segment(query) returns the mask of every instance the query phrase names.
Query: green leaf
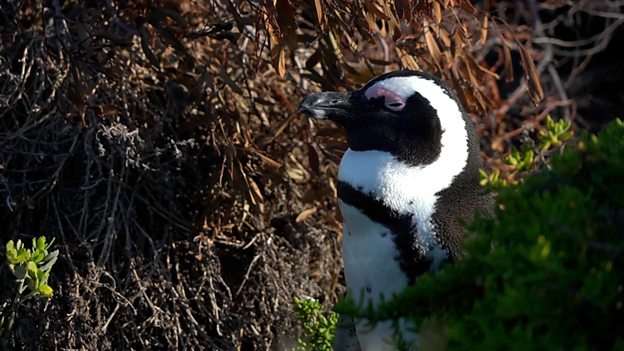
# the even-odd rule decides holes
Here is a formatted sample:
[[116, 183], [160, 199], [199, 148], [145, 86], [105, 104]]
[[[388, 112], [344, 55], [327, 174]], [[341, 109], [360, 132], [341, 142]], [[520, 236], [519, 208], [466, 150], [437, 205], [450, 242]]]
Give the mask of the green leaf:
[[33, 248], [32, 259], [35, 263], [39, 263], [40, 262], [46, 257], [48, 253], [47, 250], [49, 245], [46, 245], [46, 238], [43, 236], [41, 236], [36, 239], [34, 237], [32, 240], [33, 244]]
[[43, 262], [45, 262], [41, 267], [40, 265], [40, 270], [47, 272], [49, 272], [54, 264], [55, 264], [58, 258], [59, 250], [55, 250], [51, 252], [44, 258]]
[[28, 274], [29, 277], [32, 278], [36, 279], [37, 278], [37, 274], [39, 270], [36, 264], [32, 261], [28, 261], [26, 265], [27, 270]]
[[14, 240], [9, 240], [6, 245], [6, 254], [7, 262], [10, 264], [15, 264], [19, 263], [17, 250], [13, 241]]
[[53, 294], [53, 289], [46, 283], [42, 284], [41, 283], [38, 287], [38, 293], [45, 298], [51, 298]]
[[26, 278], [27, 270], [25, 265], [20, 264], [12, 267], [12, 271], [17, 280], [22, 280]]
[[43, 283], [47, 283], [48, 278], [49, 276], [49, 272], [41, 271], [43, 270], [38, 269], [36, 273], [37, 280], [39, 283], [39, 284]]
[[47, 252], [48, 246], [47, 244], [46, 246], [46, 238], [43, 236], [41, 236], [37, 238], [36, 243], [36, 251], [43, 252]]
[[19, 263], [24, 263], [30, 260], [31, 258], [31, 251], [25, 248], [19, 248], [18, 251], [17, 255], [17, 259]]

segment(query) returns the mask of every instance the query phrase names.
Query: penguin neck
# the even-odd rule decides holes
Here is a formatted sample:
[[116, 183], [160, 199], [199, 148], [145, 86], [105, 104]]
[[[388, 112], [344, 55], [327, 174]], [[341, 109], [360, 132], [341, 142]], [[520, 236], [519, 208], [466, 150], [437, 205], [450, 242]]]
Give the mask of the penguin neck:
[[444, 146], [439, 156], [434, 162], [426, 165], [411, 166], [399, 160], [389, 152], [373, 150], [363, 151], [356, 151], [349, 149], [344, 154], [339, 167], [338, 180], [347, 183], [359, 191], [382, 201], [384, 205], [401, 214], [418, 213], [423, 214], [432, 212], [439, 192], [451, 186], [453, 179], [462, 172], [469, 158], [468, 159], [467, 146], [462, 156], [460, 151], [453, 154], [445, 155]]
[[[339, 169], [338, 180], [349, 185], [353, 189], [374, 201], [379, 202], [386, 210], [376, 212], [385, 212], [398, 219], [406, 217], [410, 218], [408, 226], [408, 231], [416, 236], [406, 235], [404, 239], [413, 240], [410, 245], [420, 257], [426, 257], [431, 258], [433, 270], [448, 257], [448, 253], [441, 249], [443, 239], [436, 232], [433, 218], [441, 192], [451, 186], [456, 178], [461, 175], [462, 179], [469, 175], [464, 171], [466, 163], [470, 158], [466, 147], [463, 159], [445, 159], [444, 149], [437, 160], [429, 164], [418, 166], [411, 166], [399, 160], [393, 155], [387, 152], [371, 150], [367, 151], [354, 151], [348, 148], [343, 157]], [[366, 207], [360, 208], [360, 203], [351, 203], [360, 210], [366, 213]], [[344, 216], [345, 223], [349, 225], [350, 217]], [[339, 187], [339, 196], [350, 196], [340, 192], [343, 187]]]

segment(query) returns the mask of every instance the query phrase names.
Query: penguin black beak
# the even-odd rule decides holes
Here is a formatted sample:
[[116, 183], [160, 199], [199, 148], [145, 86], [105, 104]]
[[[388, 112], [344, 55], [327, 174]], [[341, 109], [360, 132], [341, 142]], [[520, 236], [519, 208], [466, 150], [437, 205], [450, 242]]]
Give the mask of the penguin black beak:
[[342, 124], [350, 118], [352, 113], [351, 93], [333, 92], [322, 92], [308, 95], [304, 98], [299, 107], [299, 111], [311, 117], [318, 119], [329, 119], [337, 123]]

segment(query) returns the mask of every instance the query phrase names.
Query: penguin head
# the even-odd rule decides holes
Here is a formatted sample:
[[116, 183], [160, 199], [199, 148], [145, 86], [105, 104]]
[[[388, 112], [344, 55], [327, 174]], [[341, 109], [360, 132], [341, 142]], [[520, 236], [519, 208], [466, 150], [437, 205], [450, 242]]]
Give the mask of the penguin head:
[[403, 70], [384, 74], [373, 79], [358, 90], [346, 92], [324, 92], [311, 94], [305, 97], [300, 106], [301, 112], [318, 119], [328, 119], [343, 127], [346, 132], [349, 148], [355, 151], [367, 151], [371, 150], [388, 152], [409, 165], [424, 165], [432, 163], [440, 156], [443, 147], [461, 149], [462, 153], [471, 147], [469, 142], [474, 133], [469, 121], [457, 100], [441, 82], [430, 76], [420, 72]]

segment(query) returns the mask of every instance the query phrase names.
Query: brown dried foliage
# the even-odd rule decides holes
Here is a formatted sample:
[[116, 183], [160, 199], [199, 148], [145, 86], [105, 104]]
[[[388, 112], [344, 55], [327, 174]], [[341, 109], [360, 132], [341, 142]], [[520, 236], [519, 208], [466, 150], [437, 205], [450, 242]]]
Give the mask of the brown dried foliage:
[[[534, 64], [543, 54], [532, 45], [532, 28], [505, 23], [462, 0], [382, 1], [378, 0], [172, 1], [55, 1], [0, 3], [0, 179], [2, 240], [44, 234], [56, 238], [62, 254], [50, 283], [56, 287], [55, 297], [44, 307], [34, 302], [22, 309], [11, 342], [16, 349], [169, 349], [260, 350], [288, 342], [294, 328], [289, 306], [294, 296], [308, 295], [332, 304], [342, 293], [339, 244], [341, 229], [335, 206], [334, 173], [345, 143], [336, 128], [315, 125], [295, 114], [299, 99], [313, 89], [342, 89], [357, 86], [378, 73], [397, 68], [422, 69], [439, 75], [453, 87], [478, 124], [488, 155], [502, 152], [522, 135], [527, 120], [537, 126], [547, 111], [568, 106], [553, 84], [542, 88], [545, 67]], [[512, 95], [499, 90], [500, 80], [520, 80]], [[2, 268], [3, 299], [11, 294], [9, 273]], [[490, 66], [484, 58], [493, 52], [498, 59]], [[513, 64], [512, 54], [521, 54], [521, 67]], [[507, 117], [517, 106], [523, 106], [515, 118]]]

